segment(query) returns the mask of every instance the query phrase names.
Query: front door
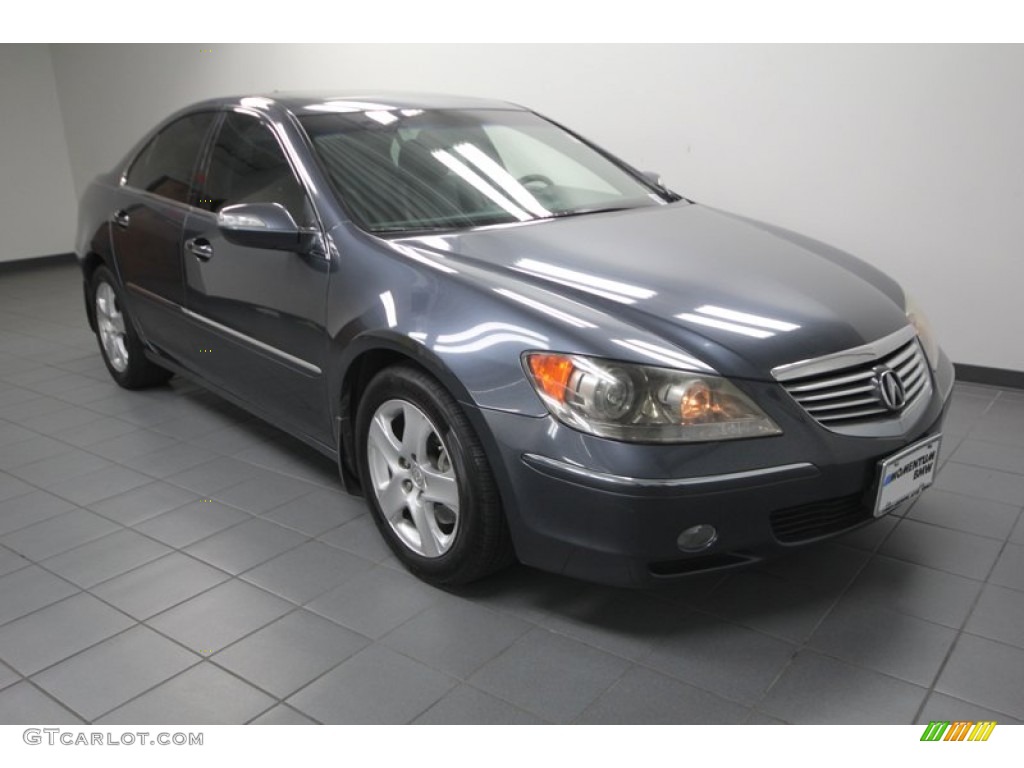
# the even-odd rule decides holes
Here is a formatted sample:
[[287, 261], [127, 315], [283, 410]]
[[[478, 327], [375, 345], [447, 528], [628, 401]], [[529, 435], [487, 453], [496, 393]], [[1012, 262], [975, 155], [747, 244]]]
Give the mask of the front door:
[[319, 224], [306, 192], [298, 180], [270, 126], [254, 115], [230, 111], [224, 118], [210, 152], [196, 206], [185, 222], [182, 248], [185, 261], [185, 303], [199, 370], [212, 381], [271, 417], [329, 445], [331, 438], [323, 371], [327, 344], [325, 326], [328, 262], [323, 253], [291, 252], [238, 246], [227, 241], [216, 227], [217, 212], [228, 205], [262, 202], [283, 204], [302, 228], [315, 228]]

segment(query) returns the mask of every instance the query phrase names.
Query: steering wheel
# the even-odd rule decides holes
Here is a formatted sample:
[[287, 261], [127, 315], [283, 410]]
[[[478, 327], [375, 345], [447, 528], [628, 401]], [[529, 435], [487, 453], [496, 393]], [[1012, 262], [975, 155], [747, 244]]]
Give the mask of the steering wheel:
[[554, 182], [550, 178], [542, 174], [536, 173], [534, 174], [528, 174], [518, 178], [518, 182], [525, 187], [529, 188], [533, 185], [533, 191], [543, 191], [555, 186]]

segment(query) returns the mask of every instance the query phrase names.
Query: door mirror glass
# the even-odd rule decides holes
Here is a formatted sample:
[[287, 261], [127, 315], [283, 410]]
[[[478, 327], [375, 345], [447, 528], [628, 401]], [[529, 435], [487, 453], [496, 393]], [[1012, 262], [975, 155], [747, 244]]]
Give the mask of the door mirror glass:
[[302, 234], [294, 219], [285, 207], [278, 203], [247, 203], [224, 207], [219, 212], [217, 218], [218, 227], [226, 240], [237, 245], [266, 249], [296, 251], [301, 247]]

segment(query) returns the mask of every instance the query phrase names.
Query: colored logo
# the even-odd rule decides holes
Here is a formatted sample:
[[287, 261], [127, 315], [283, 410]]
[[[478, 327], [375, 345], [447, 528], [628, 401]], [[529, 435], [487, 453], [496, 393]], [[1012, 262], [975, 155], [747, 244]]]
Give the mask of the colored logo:
[[996, 725], [997, 721], [953, 721], [930, 721], [921, 737], [920, 741], [987, 741]]

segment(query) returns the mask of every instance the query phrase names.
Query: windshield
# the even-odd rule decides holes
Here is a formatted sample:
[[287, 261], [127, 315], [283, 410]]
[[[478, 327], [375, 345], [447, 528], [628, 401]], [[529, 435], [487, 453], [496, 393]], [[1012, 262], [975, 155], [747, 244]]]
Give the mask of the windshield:
[[439, 229], [455, 229], [658, 205], [677, 199], [638, 179], [611, 160], [561, 128], [530, 112], [505, 110], [431, 110], [405, 109], [318, 114], [300, 118], [339, 196], [362, 226], [378, 234]]

